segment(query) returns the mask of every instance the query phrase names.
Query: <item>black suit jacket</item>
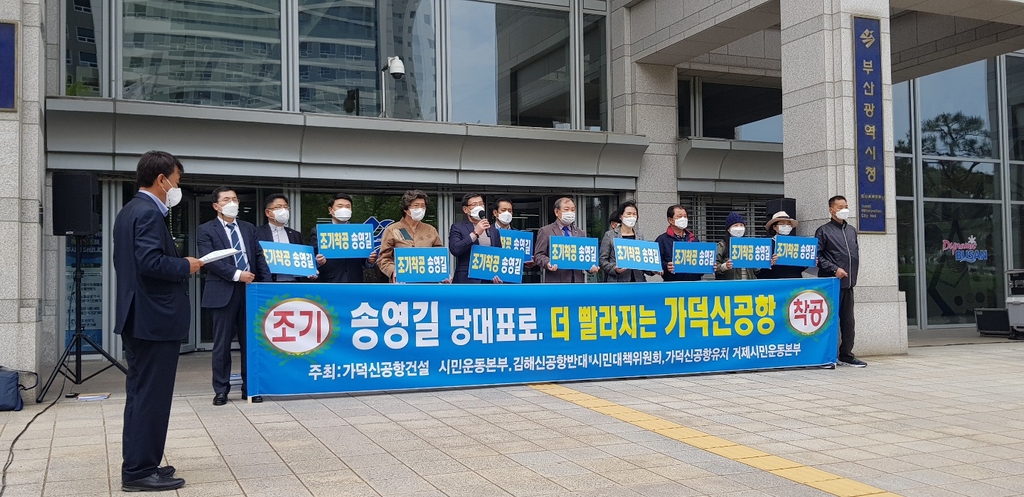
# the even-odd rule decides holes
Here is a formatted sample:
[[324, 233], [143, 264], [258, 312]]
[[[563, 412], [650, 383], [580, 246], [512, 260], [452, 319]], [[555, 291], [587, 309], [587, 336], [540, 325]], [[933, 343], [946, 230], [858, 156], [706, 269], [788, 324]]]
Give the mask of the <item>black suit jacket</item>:
[[118, 214], [113, 227], [113, 259], [116, 275], [117, 296], [115, 334], [127, 332], [136, 339], [159, 341], [179, 341], [186, 338], [190, 327], [191, 311], [187, 289], [190, 266], [188, 261], [179, 257], [163, 215], [153, 199], [140, 191]]
[[[204, 265], [207, 270], [201, 304], [202, 308], [218, 308], [226, 306], [235, 290], [244, 291], [244, 283], [234, 282], [233, 279], [236, 269], [233, 257], [227, 257]], [[257, 239], [255, 226], [245, 221], [236, 220], [251, 272], [255, 274], [257, 282], [270, 282], [272, 278], [262, 250]], [[214, 251], [228, 248], [232, 246], [219, 217], [198, 226], [198, 251], [200, 258]]]
[[[271, 226], [268, 222], [256, 228], [256, 232], [257, 240], [262, 241], [273, 242], [275, 241], [271, 230]], [[286, 226], [284, 228], [288, 238], [288, 243], [295, 244], [302, 244], [301, 233]], [[301, 278], [291, 276], [286, 280], [291, 282], [306, 281], [310, 281], [305, 278]], [[271, 274], [272, 281], [278, 281], [278, 274]]]
[[[472, 279], [468, 277], [469, 266], [471, 258], [470, 254], [474, 245], [479, 245], [479, 240], [473, 240], [470, 235], [474, 230], [474, 224], [468, 220], [452, 225], [449, 235], [449, 252], [456, 257], [456, 265], [452, 283], [488, 283], [492, 282], [478, 279]], [[496, 227], [492, 226], [487, 230], [487, 234], [490, 238], [490, 245], [494, 247], [501, 247], [500, 234]]]
[[[363, 272], [366, 259], [360, 258], [351, 258], [349, 259], [328, 259], [324, 265], [319, 267], [319, 273], [318, 278], [314, 281], [325, 283], [364, 283], [364, 276]], [[317, 231], [315, 227], [310, 237], [309, 243], [314, 249], [314, 253], [318, 255]]]

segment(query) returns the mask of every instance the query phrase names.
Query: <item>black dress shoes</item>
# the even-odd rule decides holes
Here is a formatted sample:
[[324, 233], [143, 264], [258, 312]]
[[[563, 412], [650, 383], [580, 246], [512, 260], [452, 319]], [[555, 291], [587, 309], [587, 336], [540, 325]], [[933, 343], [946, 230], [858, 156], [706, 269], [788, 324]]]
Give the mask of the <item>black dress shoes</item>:
[[216, 393], [213, 402], [213, 406], [221, 406], [226, 404], [228, 399], [226, 393]]
[[[264, 402], [262, 396], [252, 396], [251, 401], [253, 403], [260, 403]], [[249, 396], [245, 393], [242, 394], [242, 401], [249, 400]]]
[[129, 492], [162, 491], [174, 490], [185, 486], [185, 480], [180, 478], [165, 477], [160, 475], [158, 472], [147, 477], [129, 482], [122, 482], [122, 491]]
[[175, 470], [174, 466], [169, 465], [167, 466], [157, 468], [157, 475], [163, 477], [167, 477], [167, 478], [171, 477], [175, 474]]

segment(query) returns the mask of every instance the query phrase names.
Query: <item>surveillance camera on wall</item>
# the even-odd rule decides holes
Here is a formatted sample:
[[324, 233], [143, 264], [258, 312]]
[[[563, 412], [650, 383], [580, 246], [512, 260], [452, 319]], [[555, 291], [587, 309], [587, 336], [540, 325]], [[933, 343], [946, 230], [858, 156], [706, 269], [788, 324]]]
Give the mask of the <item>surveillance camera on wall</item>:
[[398, 56], [393, 57], [389, 57], [388, 60], [389, 62], [388, 69], [391, 75], [395, 80], [399, 80], [403, 77], [405, 73], [405, 69], [404, 64]]

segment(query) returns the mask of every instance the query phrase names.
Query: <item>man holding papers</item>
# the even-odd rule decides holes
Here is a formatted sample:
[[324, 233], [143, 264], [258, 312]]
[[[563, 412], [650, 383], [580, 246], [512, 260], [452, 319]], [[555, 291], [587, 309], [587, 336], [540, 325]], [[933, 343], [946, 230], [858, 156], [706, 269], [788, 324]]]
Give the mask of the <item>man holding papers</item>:
[[193, 257], [179, 257], [165, 219], [168, 213], [181, 199], [180, 181], [183, 170], [181, 163], [169, 153], [153, 151], [143, 155], [137, 166], [138, 193], [118, 212], [113, 229], [113, 257], [117, 287], [116, 314], [114, 333], [121, 336], [128, 367], [122, 436], [122, 491], [155, 491], [172, 490], [184, 486], [186, 480], [173, 477], [175, 470], [172, 466], [158, 467], [163, 457], [181, 340], [187, 337], [192, 317], [188, 292], [188, 278], [204, 264]]
[[449, 252], [456, 257], [456, 265], [452, 283], [500, 283], [501, 281], [497, 276], [492, 280], [484, 280], [469, 278], [470, 255], [473, 247], [477, 245], [501, 247], [500, 235], [497, 228], [491, 226], [488, 220], [483, 196], [475, 193], [470, 193], [463, 196], [462, 208], [468, 220], [452, 225], [449, 235]]
[[236, 249], [239, 253], [206, 264], [208, 271], [202, 294], [202, 307], [209, 309], [212, 317], [214, 341], [212, 363], [214, 397], [212, 405], [219, 406], [226, 404], [230, 389], [231, 355], [231, 342], [236, 333], [241, 350], [242, 400], [248, 399], [246, 388], [247, 371], [246, 342], [245, 286], [255, 281], [270, 282], [272, 278], [257, 237], [255, 225], [237, 218], [239, 211], [239, 200], [233, 189], [221, 186], [212, 192], [214, 210], [219, 214], [216, 218], [198, 226], [198, 250], [201, 255], [228, 248]]

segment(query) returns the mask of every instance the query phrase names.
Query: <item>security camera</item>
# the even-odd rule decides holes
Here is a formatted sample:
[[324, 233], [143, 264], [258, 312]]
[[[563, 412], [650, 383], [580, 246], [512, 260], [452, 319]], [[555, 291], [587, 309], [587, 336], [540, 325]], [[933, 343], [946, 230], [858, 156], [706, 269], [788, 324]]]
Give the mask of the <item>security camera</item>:
[[404, 64], [398, 56], [393, 57], [389, 57], [388, 60], [389, 62], [388, 69], [391, 75], [395, 80], [399, 80], [403, 77], [405, 73], [405, 69]]

